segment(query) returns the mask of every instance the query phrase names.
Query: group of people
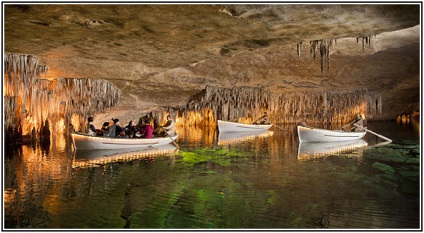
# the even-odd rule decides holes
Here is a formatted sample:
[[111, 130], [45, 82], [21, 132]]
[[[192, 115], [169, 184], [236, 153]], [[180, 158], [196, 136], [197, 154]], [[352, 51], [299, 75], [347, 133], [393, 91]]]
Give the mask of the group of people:
[[[112, 119], [113, 124], [111, 126], [109, 122], [105, 122], [101, 129], [96, 129], [93, 123], [94, 120], [92, 116], [88, 117], [88, 121], [89, 125], [88, 134], [94, 136], [118, 137], [137, 138], [151, 138], [155, 135], [164, 136], [174, 136], [175, 132], [175, 122], [169, 114], [167, 117], [167, 122], [162, 126], [159, 125], [157, 119], [153, 120], [153, 118], [146, 116], [140, 118], [138, 124], [134, 126], [133, 120], [129, 121], [128, 125], [122, 128], [119, 124], [119, 119]], [[341, 127], [341, 130], [345, 130], [349, 126], [353, 126], [349, 131], [363, 131], [364, 120], [361, 115], [357, 112], [356, 117], [353, 121], [348, 124]], [[270, 124], [270, 122], [267, 118], [267, 111], [262, 116], [253, 122], [253, 124]]]
[[118, 137], [135, 138], [153, 138], [154, 135], [163, 136], [174, 136], [175, 132], [175, 122], [169, 114], [167, 117], [167, 122], [162, 126], [159, 125], [157, 121], [150, 117], [141, 117], [137, 125], [134, 124], [132, 119], [124, 128], [119, 123], [119, 119], [112, 118], [113, 123], [109, 122], [104, 123], [101, 129], [96, 129], [93, 123], [94, 119], [92, 116], [88, 117], [88, 123], [89, 125], [88, 134], [92, 136]]

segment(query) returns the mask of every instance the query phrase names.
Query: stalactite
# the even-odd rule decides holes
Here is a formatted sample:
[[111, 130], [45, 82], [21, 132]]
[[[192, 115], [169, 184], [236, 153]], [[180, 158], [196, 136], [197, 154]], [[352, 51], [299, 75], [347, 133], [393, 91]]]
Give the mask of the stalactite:
[[311, 44], [310, 50], [310, 54], [312, 54], [315, 62], [316, 58], [316, 51], [319, 44], [320, 59], [321, 69], [321, 74], [324, 74], [325, 71], [329, 72], [330, 66], [330, 50], [332, 46], [334, 40], [330, 39], [322, 39], [320, 40], [316, 40], [310, 41], [310, 46]]
[[[337, 41], [336, 39], [321, 39], [319, 40], [314, 40], [310, 41], [310, 53], [313, 57], [314, 61], [316, 60], [316, 56], [317, 48], [319, 45], [319, 49], [321, 61], [321, 74], [324, 74], [325, 71], [329, 72], [330, 68], [330, 50], [333, 44], [333, 41], [336, 45]], [[357, 42], [358, 44], [360, 39], [362, 40], [362, 49], [364, 53], [365, 48], [365, 44], [367, 44], [369, 48], [370, 46], [371, 48], [371, 36], [366, 36], [368, 37], [364, 37], [360, 38], [361, 37], [356, 38]], [[300, 58], [300, 54], [302, 47], [302, 42], [298, 42], [297, 45], [297, 52], [298, 58]]]
[[364, 53], [365, 50], [365, 44], [367, 44], [369, 48], [370, 46], [371, 48], [371, 36], [365, 36], [367, 37], [356, 38], [357, 42], [358, 43], [359, 43], [359, 39], [361, 39], [362, 43], [362, 49]]
[[302, 47], [303, 43], [302, 42], [298, 42], [297, 45], [297, 54], [298, 58], [300, 58], [301, 50], [303, 46]]
[[331, 39], [324, 39], [320, 40], [320, 47], [321, 65], [321, 71], [322, 75], [325, 71], [329, 71], [330, 67], [330, 50], [332, 46], [332, 42], [333, 43]]
[[314, 41], [310, 41], [310, 46], [311, 44], [310, 50], [310, 54], [312, 54], [315, 62], [316, 58], [316, 49], [318, 44], [320, 40], [312, 40]]
[[[30, 135], [33, 129], [38, 134], [44, 121], [48, 119], [51, 127], [56, 125], [58, 121], [69, 122], [74, 121], [77, 130], [87, 124], [81, 124], [88, 116], [113, 106], [119, 102], [121, 92], [114, 85], [104, 80], [94, 79], [96, 80], [80, 78], [75, 79], [59, 78], [52, 80], [42, 79], [40, 76], [48, 71], [47, 65], [39, 65], [37, 58], [31, 55], [13, 54], [7, 54], [4, 59], [5, 69], [4, 82], [5, 120], [4, 125], [6, 129], [10, 127], [15, 128], [22, 128], [22, 135]], [[70, 116], [78, 120], [65, 119]]]
[[269, 119], [275, 123], [298, 123], [303, 121], [309, 124], [326, 124], [330, 123], [335, 124], [342, 124], [351, 121], [355, 114], [359, 112], [365, 115], [367, 119], [371, 119], [382, 112], [382, 105], [381, 96], [371, 93], [366, 90], [350, 91], [325, 91], [303, 92], [292, 92], [279, 94], [270, 92], [259, 88], [247, 87], [237, 87], [230, 89], [207, 86], [202, 92], [194, 96], [188, 100], [184, 108], [174, 110], [183, 113], [179, 120], [182, 124], [191, 125], [206, 125], [215, 124], [216, 120], [225, 120], [248, 123], [252, 122], [260, 116], [264, 111], [268, 111]]

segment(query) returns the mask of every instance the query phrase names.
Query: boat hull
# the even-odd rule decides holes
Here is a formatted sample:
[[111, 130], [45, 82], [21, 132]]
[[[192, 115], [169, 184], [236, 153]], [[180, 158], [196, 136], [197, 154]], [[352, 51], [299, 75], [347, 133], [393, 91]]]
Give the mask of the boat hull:
[[170, 137], [141, 138], [115, 138], [105, 137], [91, 136], [83, 134], [76, 133], [72, 133], [72, 137], [75, 149], [121, 149], [140, 148], [152, 146], [158, 146], [168, 144], [177, 139], [178, 135]]
[[272, 125], [273, 124], [266, 125], [257, 124], [259, 125], [252, 124], [249, 124], [237, 123], [225, 121], [218, 120], [218, 126], [219, 132], [251, 132], [264, 131], [269, 129]]
[[345, 131], [331, 130], [312, 128], [300, 126], [297, 126], [298, 134], [300, 143], [301, 142], [330, 142], [349, 141], [356, 140], [360, 139], [364, 137], [366, 133], [366, 131], [362, 132], [353, 132]]

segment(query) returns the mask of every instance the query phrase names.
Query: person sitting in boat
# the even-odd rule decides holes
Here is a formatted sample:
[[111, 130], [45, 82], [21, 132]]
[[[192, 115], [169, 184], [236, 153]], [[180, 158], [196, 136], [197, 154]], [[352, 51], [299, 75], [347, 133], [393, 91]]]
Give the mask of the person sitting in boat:
[[140, 117], [136, 127], [136, 131], [134, 137], [135, 137], [139, 138], [143, 136], [143, 134], [145, 126], [145, 122], [146, 118], [144, 117]]
[[[175, 123], [170, 115], [168, 115], [167, 117], [167, 121], [164, 126], [160, 126], [156, 129], [155, 130], [162, 136], [168, 135], [169, 136], [174, 136], [175, 132]], [[161, 130], [163, 131], [160, 131]]]
[[254, 124], [270, 124], [270, 123], [267, 118], [267, 112], [263, 112], [265, 113], [259, 118], [252, 123]]
[[89, 118], [88, 116], [88, 125], [89, 123], [88, 132], [87, 134], [91, 136], [95, 136], [99, 135], [99, 134], [101, 131], [95, 128], [94, 123], [93, 125], [94, 118], [90, 116]]
[[124, 129], [125, 135], [126, 135], [130, 138], [132, 138], [134, 135], [136, 131], [136, 128], [134, 124], [133, 125], [133, 120], [130, 120], [128, 124]]
[[102, 132], [106, 132], [109, 131], [111, 122], [104, 122], [101, 128]]
[[118, 137], [122, 136], [121, 133], [123, 133], [122, 127], [118, 125], [119, 119], [113, 119], [112, 117], [112, 120], [114, 124], [111, 126], [110, 127], [108, 131], [104, 133], [104, 136], [109, 137]]
[[156, 135], [160, 135], [162, 132], [163, 131], [161, 126], [160, 125], [159, 120], [157, 116], [156, 115], [153, 119], [153, 130], [154, 128], [153, 134]]
[[116, 126], [116, 136], [114, 137], [130, 137], [125, 134], [125, 130], [124, 127], [122, 127], [119, 123], [119, 119], [115, 119], [114, 122]]
[[342, 130], [351, 125], [353, 127], [349, 130], [353, 132], [358, 132], [363, 131], [364, 121], [364, 120], [359, 112], [358, 114], [357, 112], [356, 117], [353, 121], [348, 124], [345, 125], [341, 127]]
[[151, 121], [153, 121], [149, 118], [147, 118], [145, 119], [145, 123], [144, 127], [141, 132], [141, 137], [146, 138], [152, 138], [153, 136], [153, 126], [151, 125]]

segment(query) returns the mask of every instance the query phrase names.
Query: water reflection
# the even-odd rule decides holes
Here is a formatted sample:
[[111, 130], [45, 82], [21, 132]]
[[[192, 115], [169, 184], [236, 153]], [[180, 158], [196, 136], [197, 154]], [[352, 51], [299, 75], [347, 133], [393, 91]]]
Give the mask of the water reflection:
[[[263, 134], [240, 137], [232, 135], [221, 135], [214, 129], [176, 129], [180, 135], [177, 141], [180, 148], [178, 152], [171, 143], [162, 148], [131, 151], [73, 151], [68, 137], [52, 137], [48, 146], [39, 144], [6, 148], [4, 160], [5, 178], [4, 182], [5, 228], [38, 228], [87, 229], [101, 228], [170, 229], [188, 228], [193, 229], [291, 229], [295, 228], [306, 229], [327, 228], [360, 229], [381, 228], [410, 229], [419, 227], [419, 214], [420, 154], [419, 139], [414, 130], [389, 124], [372, 124], [369, 128], [393, 139], [394, 143], [380, 147], [375, 147], [381, 140], [370, 135], [353, 145], [347, 145], [343, 150], [333, 145], [331, 153], [315, 146], [299, 145], [294, 125], [284, 126], [285, 130], [273, 128]], [[304, 160], [302, 154], [314, 159]]]
[[253, 140], [258, 137], [268, 137], [273, 135], [273, 131], [265, 130], [266, 131], [252, 132], [227, 132], [221, 133], [223, 132], [219, 132], [218, 139], [218, 145], [223, 145], [236, 143], [245, 141], [249, 140]]
[[[362, 139], [357, 140], [337, 142], [324, 142], [320, 143], [304, 142], [299, 142], [298, 157], [299, 160], [305, 160], [335, 155], [342, 155], [344, 154], [348, 156], [361, 157], [363, 153], [363, 150], [359, 150], [364, 148], [368, 145], [366, 141]], [[353, 150], [356, 153], [352, 153]]]
[[74, 152], [73, 168], [81, 167], [94, 166], [99, 166], [104, 165], [109, 163], [120, 162], [127, 162], [140, 159], [147, 158], [153, 159], [155, 157], [166, 155], [172, 155], [178, 153], [177, 149], [173, 144], [164, 145], [139, 149], [116, 150], [88, 149], [79, 149]]

